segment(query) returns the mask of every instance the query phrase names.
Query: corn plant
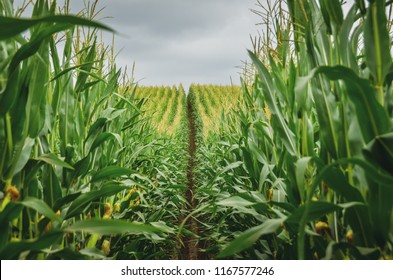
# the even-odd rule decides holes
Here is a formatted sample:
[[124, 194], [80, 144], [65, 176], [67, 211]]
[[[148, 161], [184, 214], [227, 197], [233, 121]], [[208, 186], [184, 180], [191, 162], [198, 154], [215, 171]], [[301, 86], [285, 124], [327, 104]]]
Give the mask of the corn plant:
[[[392, 197], [391, 142], [392, 124], [390, 71], [392, 62], [390, 54], [391, 44], [385, 1], [357, 1], [345, 16], [340, 1], [302, 1], [278, 1], [270, 7], [273, 14], [282, 16], [274, 22], [275, 30], [273, 39], [262, 38], [266, 52], [257, 53], [249, 52], [256, 74], [252, 85], [244, 84], [243, 89], [246, 110], [240, 109], [231, 125], [201, 153], [205, 160], [219, 153], [219, 160], [201, 167], [201, 174], [207, 174], [211, 181], [203, 180], [200, 190], [206, 202], [205, 211], [217, 227], [208, 227], [215, 253], [220, 257], [290, 259], [359, 259], [392, 258]], [[206, 194], [215, 197], [208, 200]]]
[[[15, 17], [12, 1], [6, 0], [0, 2], [0, 52], [1, 58], [0, 75], [1, 79], [0, 98], [0, 141], [1, 145], [0, 176], [1, 201], [0, 212], [0, 257], [6, 259], [23, 258], [27, 259], [144, 258], [167, 258], [178, 253], [172, 249], [176, 243], [175, 230], [184, 200], [182, 174], [186, 159], [178, 155], [180, 146], [173, 143], [182, 138], [165, 139], [151, 133], [151, 122], [143, 113], [144, 100], [135, 99], [139, 88], [117, 68], [113, 56], [113, 50], [99, 41], [99, 30], [114, 31], [108, 27], [93, 20], [97, 12], [97, 1], [87, 3], [86, 8], [79, 16], [68, 15], [69, 1], [59, 10], [54, 1], [40, 0], [33, 2], [33, 12], [31, 18], [21, 18], [19, 13]], [[60, 53], [59, 43], [64, 47]]]

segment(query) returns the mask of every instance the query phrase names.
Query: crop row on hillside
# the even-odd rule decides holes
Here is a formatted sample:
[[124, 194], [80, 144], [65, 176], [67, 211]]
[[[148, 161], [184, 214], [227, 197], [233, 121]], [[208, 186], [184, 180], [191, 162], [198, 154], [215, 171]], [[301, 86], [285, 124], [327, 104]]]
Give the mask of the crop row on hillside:
[[187, 125], [186, 118], [186, 94], [182, 85], [180, 83], [179, 87], [160, 86], [162, 87], [154, 86], [140, 86], [136, 92], [136, 99], [141, 101], [143, 103], [142, 110], [147, 118], [150, 118], [151, 123], [158, 133], [162, 135], [171, 136], [184, 132], [187, 128], [183, 126]]
[[202, 85], [192, 84], [189, 90], [189, 94], [193, 96], [191, 98], [195, 99], [194, 104], [196, 111], [197, 117], [200, 121], [199, 128], [205, 140], [208, 137], [209, 133], [213, 135], [219, 132], [221, 123], [226, 121], [226, 117], [229, 113], [238, 108], [241, 98], [241, 87], [237, 86]]

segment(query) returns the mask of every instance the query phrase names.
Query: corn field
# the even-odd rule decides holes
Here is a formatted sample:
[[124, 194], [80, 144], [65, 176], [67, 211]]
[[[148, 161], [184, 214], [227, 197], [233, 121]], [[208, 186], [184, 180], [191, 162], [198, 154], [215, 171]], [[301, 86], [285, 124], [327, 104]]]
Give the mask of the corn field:
[[338, 0], [258, 1], [255, 11], [265, 28], [248, 52], [251, 62], [244, 67], [241, 86], [192, 84], [187, 90], [181, 84], [173, 86], [140, 86], [126, 70], [117, 67], [113, 47], [101, 42], [102, 32], [116, 32], [96, 19], [97, 1], [89, 2], [78, 15], [70, 15], [69, 0], [61, 8], [52, 0], [32, 0], [33, 10], [30, 18], [22, 17], [23, 9], [17, 9], [11, 0], [0, 1], [0, 259], [341, 259], [393, 259], [393, 95], [392, 91], [393, 71], [391, 55], [393, 12], [392, 0], [359, 0], [346, 4]]

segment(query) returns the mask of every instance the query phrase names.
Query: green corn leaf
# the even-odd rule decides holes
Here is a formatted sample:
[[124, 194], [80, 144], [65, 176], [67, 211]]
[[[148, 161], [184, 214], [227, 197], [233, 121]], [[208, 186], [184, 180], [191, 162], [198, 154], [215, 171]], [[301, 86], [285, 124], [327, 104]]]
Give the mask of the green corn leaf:
[[54, 212], [55, 211], [59, 210], [65, 205], [72, 202], [82, 194], [79, 192], [76, 193], [74, 193], [61, 198], [56, 201], [53, 207]]
[[157, 233], [162, 231], [160, 229], [151, 225], [138, 223], [134, 222], [130, 222], [119, 220], [96, 220], [91, 220], [79, 221], [69, 226], [66, 230], [69, 232], [75, 232], [82, 231], [94, 234], [110, 235], [113, 234], [123, 234], [127, 233], [134, 234]]
[[95, 63], [99, 61], [90, 61], [85, 63], [84, 63], [70, 67], [69, 67], [58, 72], [58, 74], [51, 79], [50, 82], [56, 81], [56, 80], [70, 72], [72, 72], [72, 71]]
[[341, 66], [330, 67], [326, 66], [322, 66], [315, 69], [310, 73], [309, 78], [317, 74], [323, 74], [331, 80], [343, 80], [346, 86], [346, 90], [345, 92], [355, 106], [356, 113], [365, 142], [367, 143], [376, 137], [389, 131], [391, 127], [390, 121], [387, 113], [382, 106], [378, 103], [375, 92], [369, 81], [358, 77], [351, 69]]
[[[370, 190], [368, 200], [370, 206], [370, 210], [374, 227], [374, 234], [379, 246], [385, 247], [390, 231], [390, 227], [393, 222], [391, 219], [391, 215], [393, 207], [393, 202], [391, 198], [393, 197], [393, 188], [389, 185], [384, 185], [376, 184], [374, 176], [369, 176], [366, 171], [366, 176], [368, 176]], [[393, 176], [393, 133], [389, 133], [377, 137], [373, 140], [363, 149], [363, 153], [370, 164], [377, 166]]]
[[281, 226], [285, 218], [281, 218], [279, 219], [270, 219], [266, 221], [260, 225], [254, 227], [247, 230], [242, 233], [232, 241], [219, 253], [218, 258], [223, 258], [231, 256], [244, 250], [251, 246], [263, 235], [275, 233]]
[[21, 171], [27, 163], [30, 158], [32, 148], [35, 143], [35, 139], [34, 139], [27, 137], [25, 140], [23, 147], [17, 162], [15, 168], [14, 172], [15, 174]]
[[364, 25], [364, 29], [365, 51], [367, 59], [366, 62], [378, 86], [382, 86], [389, 71], [392, 61], [390, 53], [391, 42], [387, 28], [387, 20], [385, 10], [385, 0], [374, 0], [376, 1], [371, 1], [367, 10], [366, 21]]
[[354, 5], [349, 11], [343, 23], [339, 36], [339, 48], [342, 59], [343, 66], [349, 67], [356, 73], [360, 72], [359, 71], [355, 53], [352, 47], [351, 42], [355, 41], [351, 35], [352, 28], [353, 28], [356, 16], [356, 8]]
[[48, 83], [50, 72], [49, 49], [48, 38], [42, 42], [42, 43], [37, 52], [36, 55], [31, 58], [29, 62], [29, 94], [27, 106], [27, 110], [29, 115], [28, 123], [29, 129], [29, 136], [32, 138], [36, 138], [44, 126], [46, 118], [47, 93], [48, 89]]
[[84, 248], [79, 251], [79, 253], [88, 257], [95, 259], [95, 260], [100, 259], [105, 259], [106, 257], [104, 253], [96, 248]]
[[1, 259], [17, 259], [21, 253], [26, 251], [39, 252], [56, 244], [63, 236], [63, 232], [59, 231], [52, 231], [43, 235], [35, 240], [9, 242], [0, 252]]
[[295, 40], [294, 44], [296, 48], [296, 50], [299, 50], [299, 42], [301, 42], [300, 36], [303, 34], [307, 24], [307, 23], [312, 20], [307, 16], [311, 16], [306, 12], [309, 10], [308, 1], [306, 2], [302, 0], [288, 0], [287, 3], [291, 20], [292, 25], [293, 25]]
[[239, 161], [237, 162], [235, 162], [231, 163], [223, 168], [224, 169], [220, 170], [219, 174], [223, 174], [229, 171], [229, 170], [233, 170], [233, 169], [237, 168], [243, 164], [243, 162]]
[[370, 142], [368, 144], [363, 150], [363, 153], [368, 160], [386, 171], [393, 175], [393, 133], [389, 133], [382, 135], [378, 136]]
[[[43, 41], [53, 34], [73, 27], [73, 24], [77, 24], [102, 28], [109, 29], [103, 25], [91, 21], [76, 17], [70, 16], [50, 16], [42, 18], [32, 19], [23, 19], [9, 18], [0, 16], [0, 23], [3, 27], [0, 33], [0, 40], [3, 39], [14, 36], [38, 23], [47, 22], [51, 23], [56, 22], [57, 24], [43, 28], [38, 32], [33, 35], [29, 42], [25, 44], [17, 51], [12, 60], [9, 67], [9, 81], [13, 78], [17, 80], [17, 76], [15, 72], [19, 64], [24, 60], [35, 54], [39, 49]], [[3, 105], [1, 108], [0, 113], [6, 112], [14, 105], [15, 97], [13, 90], [12, 83], [8, 83], [6, 90], [2, 97]], [[8, 28], [5, 26], [11, 26]]]
[[0, 16], [0, 24], [2, 27], [0, 31], [0, 40], [4, 40], [11, 37], [15, 36], [28, 29], [40, 23], [59, 23], [71, 25], [78, 25], [94, 27], [106, 30], [110, 32], [115, 32], [114, 30], [100, 23], [79, 17], [70, 15], [53, 15], [37, 18], [28, 19], [26, 18], [15, 18]]
[[87, 193], [82, 194], [72, 202], [69, 208], [65, 217], [65, 219], [68, 219], [73, 217], [82, 213], [88, 204], [97, 199], [110, 196], [127, 189], [132, 188], [127, 186], [116, 184], [110, 183], [112, 184], [107, 184], [103, 186], [100, 190], [87, 192]]
[[120, 146], [122, 144], [121, 139], [119, 135], [114, 133], [108, 132], [103, 132], [95, 138], [94, 142], [93, 142], [89, 152], [91, 152], [93, 151], [107, 141], [111, 140], [112, 139], [116, 139], [118, 142]]
[[250, 154], [257, 159], [260, 163], [265, 164], [267, 161], [263, 152], [263, 151], [260, 150], [255, 142], [250, 139], [249, 138], [248, 145], [251, 153]]
[[91, 73], [92, 72], [93, 64], [88, 62], [94, 61], [94, 60], [96, 56], [96, 42], [95, 42], [90, 46], [88, 47], [90, 48], [85, 50], [88, 51], [88, 52], [82, 63], [76, 82], [75, 87], [75, 91], [77, 92], [81, 92], [85, 87], [87, 80]]
[[328, 67], [321, 67], [318, 71], [324, 74], [333, 80], [343, 79], [347, 90], [346, 92], [353, 103], [354, 103], [359, 123], [365, 140], [368, 142], [377, 136], [388, 132], [391, 128], [391, 124], [387, 113], [384, 109], [378, 102], [375, 94], [369, 82], [369, 81], [359, 78], [353, 71], [345, 67], [337, 66], [332, 68]]
[[328, 1], [322, 0], [319, 1], [320, 5], [321, 13], [325, 23], [328, 34], [332, 34], [331, 20], [326, 3]]
[[[316, 220], [328, 214], [338, 210], [341, 210], [340, 206], [328, 202], [319, 201], [315, 202], [310, 202], [308, 210], [306, 220], [305, 218], [306, 223]], [[301, 219], [304, 214], [305, 206], [303, 205], [295, 210], [286, 220], [285, 223], [288, 229], [291, 229], [294, 233], [298, 232], [298, 227]]]
[[363, 159], [355, 158], [344, 158], [336, 161], [323, 168], [318, 175], [318, 177], [313, 181], [316, 183], [320, 183], [322, 179], [319, 175], [324, 175], [327, 171], [340, 165], [344, 165], [351, 164], [358, 165], [366, 171], [368, 176], [378, 183], [384, 185], [388, 188], [392, 188], [393, 182], [393, 175], [388, 173], [384, 170], [377, 166]]
[[73, 175], [75, 179], [79, 177], [84, 177], [89, 171], [89, 170], [91, 163], [92, 158], [92, 154], [88, 154], [88, 155], [77, 162], [73, 165], [74, 169], [75, 170]]
[[264, 86], [264, 94], [267, 103], [271, 111], [272, 115], [274, 115], [276, 121], [278, 125], [277, 127], [278, 131], [287, 150], [291, 155], [296, 155], [297, 151], [294, 139], [294, 133], [290, 129], [279, 107], [278, 106], [274, 96], [275, 89], [273, 87], [273, 82], [269, 73], [265, 66], [262, 63], [256, 56], [255, 54], [248, 50], [249, 55], [251, 58], [258, 71], [261, 81]]
[[364, 16], [366, 13], [366, 9], [365, 0], [355, 0], [356, 4], [356, 5]]
[[[2, 105], [0, 108], [0, 115], [5, 113], [11, 110], [19, 96], [23, 96], [20, 91], [22, 80], [25, 84], [26, 74], [25, 75], [26, 68], [21, 72], [18, 69], [18, 67], [22, 61], [36, 54], [40, 47], [43, 41], [53, 34], [66, 29], [70, 27], [67, 25], [60, 26], [55, 26], [51, 28], [45, 28], [43, 29], [33, 37], [16, 52], [11, 61], [9, 67], [9, 74], [7, 86], [3, 94], [1, 99]], [[22, 88], [27, 91], [28, 86], [26, 86], [26, 88]], [[21, 73], [24, 74], [22, 77]]]
[[40, 213], [46, 217], [56, 221], [58, 221], [60, 222], [61, 220], [47, 204], [43, 201], [33, 197], [28, 197], [23, 200], [24, 201], [18, 202], [23, 205], [25, 205], [24, 206], [35, 210]]
[[[19, 216], [23, 209], [23, 206], [17, 203], [11, 202], [10, 201], [0, 213], [0, 251], [4, 248], [9, 240], [11, 232], [11, 228], [10, 223], [11, 221]], [[2, 256], [0, 253], [0, 258], [3, 259], [1, 256]]]
[[300, 158], [296, 163], [295, 165], [296, 179], [297, 186], [301, 200], [303, 203], [305, 200], [305, 195], [306, 197], [305, 188], [305, 174], [307, 167], [308, 169], [309, 164], [312, 159], [311, 157], [303, 157], [305, 158]]
[[40, 156], [35, 158], [35, 160], [45, 162], [53, 166], [57, 166], [66, 168], [72, 170], [74, 170], [74, 168], [70, 165], [64, 161], [60, 159], [54, 154], [50, 153], [52, 154], [44, 154]]
[[[320, 2], [322, 13], [326, 23], [330, 29], [332, 29], [330, 23], [333, 22], [335, 26], [335, 30], [339, 31], [341, 28], [343, 21], [343, 13], [341, 5], [340, 0], [320, 0]], [[328, 21], [325, 20], [328, 18]]]
[[158, 222], [152, 222], [150, 223], [153, 227], [162, 232], [167, 233], [175, 233], [175, 230], [173, 228], [168, 226], [165, 222], [161, 221], [156, 221]]
[[95, 182], [102, 181], [102, 180], [114, 178], [122, 176], [127, 176], [131, 174], [132, 172], [130, 169], [122, 167], [116, 166], [107, 166], [97, 171], [92, 177], [91, 182]]
[[[324, 167], [317, 176], [314, 181], [315, 184], [319, 184], [323, 179], [329, 188], [334, 190], [337, 194], [342, 196], [346, 202], [358, 202], [365, 205], [365, 201], [359, 190], [348, 184], [346, 177], [337, 166], [355, 162], [355, 160], [346, 160], [343, 159], [334, 164]], [[363, 206], [355, 206], [345, 211], [345, 216], [348, 223], [355, 233], [354, 243], [362, 246], [372, 246], [374, 243], [372, 236], [372, 225], [367, 207]], [[365, 161], [356, 160], [358, 164]]]
[[54, 168], [50, 165], [45, 165], [43, 168], [42, 174], [43, 178], [42, 180], [44, 200], [49, 206], [53, 207], [56, 201], [62, 198], [62, 191], [61, 187], [60, 182], [54, 170]]
[[20, 63], [24, 60], [36, 54], [40, 47], [42, 42], [50, 36], [56, 33], [67, 29], [71, 27], [71, 26], [67, 24], [65, 25], [61, 25], [50, 27], [43, 28], [43, 29], [30, 39], [30, 41], [23, 45], [18, 50], [15, 54], [10, 64], [9, 69], [11, 75], [17, 68]]
[[99, 118], [90, 126], [87, 137], [86, 138], [86, 142], [87, 140], [87, 139], [101, 130], [108, 121], [108, 119], [106, 118], [101, 118], [103, 117]]
[[217, 202], [216, 204], [221, 206], [228, 207], [244, 207], [251, 206], [255, 204], [256, 203], [245, 199], [238, 196], [234, 196]]
[[90, 260], [95, 259], [93, 260], [105, 259], [105, 254], [95, 247], [94, 250], [96, 253], [95, 255], [93, 251], [91, 254], [87, 253], [87, 254], [82, 253], [82, 250], [84, 252], [90, 249], [83, 249], [79, 250], [80, 251], [75, 251], [70, 248], [64, 248], [64, 249], [57, 251], [52, 251], [50, 255], [49, 257], [48, 255], [48, 260]]

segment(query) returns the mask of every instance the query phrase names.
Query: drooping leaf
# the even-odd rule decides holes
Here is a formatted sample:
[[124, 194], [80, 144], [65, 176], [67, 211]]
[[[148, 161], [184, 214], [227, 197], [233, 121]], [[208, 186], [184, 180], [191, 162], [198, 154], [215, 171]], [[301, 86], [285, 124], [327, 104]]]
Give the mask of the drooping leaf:
[[13, 259], [17, 259], [22, 252], [28, 251], [39, 252], [44, 249], [48, 248], [55, 244], [60, 240], [63, 235], [63, 231], [51, 231], [48, 233], [43, 235], [35, 240], [30, 240], [26, 241], [24, 240], [21, 241], [9, 242], [0, 252], [1, 259], [6, 259], [10, 260]]
[[104, 132], [102, 133], [96, 137], [90, 149], [90, 153], [92, 151], [107, 141], [111, 140], [112, 139], [116, 139], [120, 140], [118, 136], [114, 133], [108, 132]]
[[129, 222], [121, 220], [86, 220], [84, 221], [79, 221], [73, 224], [66, 229], [67, 231], [72, 232], [82, 231], [94, 234], [110, 235], [113, 234], [123, 234], [128, 233], [133, 234], [156, 233], [161, 231], [160, 229], [151, 225], [138, 223], [134, 222]]
[[267, 103], [270, 109], [274, 119], [277, 123], [277, 129], [288, 152], [293, 156], [297, 154], [297, 151], [294, 138], [294, 133], [290, 129], [281, 111], [278, 107], [274, 94], [273, 82], [269, 73], [266, 67], [262, 63], [256, 56], [255, 54], [248, 50], [249, 55], [252, 60], [258, 71], [261, 82], [264, 87], [264, 94]]
[[[313, 221], [319, 218], [323, 217], [328, 214], [341, 209], [339, 206], [328, 202], [318, 201], [316, 202], [311, 202], [309, 206], [308, 213], [306, 219], [306, 223]], [[285, 224], [295, 232], [297, 232], [298, 228], [297, 228], [303, 215], [305, 210], [305, 206], [304, 205], [293, 211], [293, 213], [286, 219]]]
[[382, 135], [378, 136], [374, 139], [364, 148], [363, 152], [366, 158], [371, 162], [393, 175], [393, 133], [389, 133]]
[[25, 205], [24, 206], [35, 210], [48, 218], [53, 219], [51, 220], [61, 221], [61, 220], [47, 204], [43, 201], [33, 197], [28, 197], [23, 200], [24, 201], [18, 202], [23, 205]]
[[40, 23], [65, 23], [75, 25], [79, 25], [95, 27], [109, 31], [114, 33], [114, 30], [100, 23], [79, 17], [70, 15], [52, 15], [39, 18], [29, 18], [31, 19], [23, 18], [15, 18], [0, 16], [0, 24], [2, 27], [0, 31], [0, 40], [4, 40], [11, 37], [15, 36], [28, 29]]
[[376, 94], [369, 81], [361, 78], [356, 75], [353, 70], [346, 67], [340, 66], [330, 67], [326, 66], [322, 66], [315, 69], [311, 74], [312, 77], [316, 74], [323, 74], [331, 80], [343, 80], [346, 86], [345, 94], [347, 94], [349, 98], [355, 106], [356, 113], [364, 139], [366, 144], [377, 136], [388, 132], [391, 128], [391, 124], [388, 116], [385, 110], [377, 101]]
[[104, 185], [100, 190], [87, 192], [81, 195], [73, 201], [68, 210], [65, 219], [68, 219], [77, 215], [81, 214], [86, 206], [91, 202], [102, 197], [107, 197], [115, 194], [123, 190], [127, 189], [131, 188], [130, 187], [122, 185], [116, 184], [111, 183], [111, 184]]
[[58, 166], [73, 170], [74, 169], [72, 166], [60, 159], [54, 154], [43, 154], [43, 155], [36, 157], [35, 160], [39, 161], [43, 161], [49, 164], [56, 166]]
[[102, 181], [102, 180], [114, 178], [122, 176], [130, 175], [132, 172], [130, 169], [122, 167], [116, 166], [107, 166], [97, 171], [93, 176], [91, 180], [91, 182], [95, 182]]
[[224, 258], [233, 255], [242, 251], [250, 247], [263, 235], [275, 233], [281, 226], [284, 220], [283, 217], [279, 219], [270, 219], [266, 221], [260, 225], [256, 226], [247, 230], [242, 233], [232, 241], [219, 253], [218, 258]]
[[245, 199], [238, 196], [232, 196], [232, 197], [219, 201], [215, 204], [226, 207], [244, 207], [251, 206], [255, 204], [256, 203]]

